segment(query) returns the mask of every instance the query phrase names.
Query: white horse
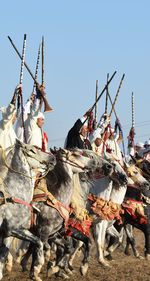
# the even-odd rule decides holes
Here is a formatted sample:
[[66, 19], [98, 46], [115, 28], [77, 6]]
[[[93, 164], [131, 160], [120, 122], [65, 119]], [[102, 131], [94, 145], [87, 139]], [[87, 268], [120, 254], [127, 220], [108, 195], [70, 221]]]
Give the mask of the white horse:
[[[2, 279], [3, 273], [3, 269], [9, 250], [11, 244], [14, 236], [15, 237], [29, 241], [31, 241], [37, 245], [42, 253], [43, 245], [40, 239], [34, 235], [29, 231], [31, 222], [31, 212], [32, 208], [31, 204], [30, 204], [32, 200], [34, 187], [33, 182], [33, 178], [39, 170], [40, 172], [45, 166], [45, 172], [51, 171], [56, 163], [55, 157], [52, 155], [44, 153], [40, 150], [32, 146], [25, 145], [16, 140], [15, 145], [11, 148], [7, 156], [2, 148], [0, 150], [0, 204], [0, 236], [1, 240], [0, 263], [0, 280]], [[39, 260], [41, 259], [39, 254], [38, 256]]]

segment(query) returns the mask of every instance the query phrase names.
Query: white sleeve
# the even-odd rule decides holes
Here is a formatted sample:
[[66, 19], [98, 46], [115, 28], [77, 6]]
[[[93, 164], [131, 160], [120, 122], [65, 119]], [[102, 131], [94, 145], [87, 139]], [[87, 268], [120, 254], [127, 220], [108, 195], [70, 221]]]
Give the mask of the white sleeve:
[[103, 128], [97, 128], [97, 129], [93, 131], [94, 132], [90, 134], [89, 139], [92, 144], [96, 139], [97, 138], [101, 138], [101, 134], [103, 133]]
[[16, 111], [15, 105], [11, 104], [9, 104], [9, 105], [6, 109], [6, 111], [3, 115], [2, 126], [3, 124], [3, 129], [5, 129], [6, 128], [8, 124], [11, 120], [13, 116]]
[[38, 114], [40, 111], [40, 100], [36, 98], [31, 109], [31, 110], [29, 117], [31, 118], [35, 118], [33, 117], [37, 118]]

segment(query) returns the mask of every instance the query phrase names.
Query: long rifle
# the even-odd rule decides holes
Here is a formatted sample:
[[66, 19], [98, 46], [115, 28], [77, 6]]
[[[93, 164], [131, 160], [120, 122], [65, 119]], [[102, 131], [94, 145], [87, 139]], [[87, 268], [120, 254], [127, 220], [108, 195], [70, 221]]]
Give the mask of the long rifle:
[[42, 86], [45, 87], [44, 74], [44, 36], [42, 36]]
[[[97, 105], [96, 103], [95, 110], [95, 121], [94, 119], [95, 123], [94, 121], [95, 125], [94, 123], [94, 129], [98, 128], [97, 127]], [[98, 80], [96, 80], [96, 87], [95, 98], [95, 102], [97, 100], [98, 96]]]
[[[23, 80], [23, 72], [25, 60], [26, 43], [26, 34], [24, 34], [23, 46], [22, 55], [21, 65], [20, 76], [20, 80], [19, 82], [22, 86]], [[24, 115], [23, 100], [23, 95], [17, 97], [20, 99], [21, 96], [21, 112], [22, 124], [24, 136], [24, 141], [26, 142], [25, 126], [24, 121]]]
[[111, 118], [112, 113], [113, 113], [116, 102], [120, 91], [123, 80], [124, 80], [125, 74], [123, 74], [123, 75], [120, 82], [116, 95], [111, 109], [109, 116]]
[[[107, 83], [100, 94], [99, 95], [97, 99], [93, 105], [90, 109], [89, 111], [92, 112], [95, 107], [102, 96], [105, 91], [112, 80], [116, 74], [118, 72], [115, 71], [107, 82]], [[83, 123], [83, 126], [85, 122], [86, 122], [88, 118], [88, 116]]]
[[[23, 85], [22, 84], [23, 80], [23, 73], [25, 58], [26, 44], [26, 34], [24, 34], [23, 44], [22, 55], [21, 64], [20, 75], [19, 84]], [[21, 100], [20, 99], [20, 95], [18, 95], [17, 100], [17, 117], [19, 114]]]
[[134, 144], [135, 128], [135, 123], [134, 108], [134, 95], [132, 91], [131, 99], [131, 103], [132, 117], [132, 125], [129, 133], [128, 140], [128, 146], [129, 154], [132, 147], [133, 148], [134, 148]]
[[[39, 84], [35, 78], [33, 74], [29, 68], [25, 61], [24, 60], [24, 65], [28, 71], [30, 75], [34, 81], [37, 86]], [[15, 45], [10, 37], [8, 35], [8, 38], [13, 47], [20, 58], [22, 61], [22, 57]]]
[[135, 119], [134, 106], [134, 95], [132, 91], [131, 101], [132, 105], [132, 128], [135, 128]]
[[[103, 94], [106, 90], [106, 89], [116, 74], [118, 72], [115, 71], [108, 81], [107, 83], [100, 94], [99, 95], [97, 99], [93, 105], [90, 109], [89, 112], [92, 112], [98, 102], [102, 96]], [[86, 122], [88, 118], [88, 116], [83, 123], [83, 126], [85, 122]]]
[[[41, 43], [39, 46], [38, 52], [36, 65], [35, 74], [35, 80], [37, 80], [38, 71], [39, 67], [40, 56], [41, 48]], [[33, 90], [33, 94], [35, 92], [36, 84], [34, 81]]]
[[[111, 104], [113, 108], [114, 113], [117, 120], [119, 120], [114, 106], [113, 107], [113, 103], [111, 97], [109, 93], [109, 92], [108, 90], [107, 94]], [[121, 127], [120, 126], [122, 137], [122, 141], [123, 153], [125, 157], [125, 147], [124, 140], [123, 131]]]
[[[108, 105], [108, 86], [106, 90], [106, 95], [105, 108], [105, 113], [107, 113]], [[107, 75], [107, 81], [108, 83], [109, 76], [109, 72]]]
[[[42, 96], [45, 106], [44, 112], [45, 110], [45, 112], [49, 112], [53, 110], [48, 103], [47, 99], [43, 96], [43, 98]], [[34, 81], [36, 85], [39, 85], [39, 83], [38, 83], [30, 69], [26, 63], [25, 61], [24, 64], [24, 65], [28, 71], [30, 75]], [[13, 47], [20, 58], [21, 60], [22, 58], [22, 57], [15, 45], [10, 37], [8, 35], [8, 38]]]

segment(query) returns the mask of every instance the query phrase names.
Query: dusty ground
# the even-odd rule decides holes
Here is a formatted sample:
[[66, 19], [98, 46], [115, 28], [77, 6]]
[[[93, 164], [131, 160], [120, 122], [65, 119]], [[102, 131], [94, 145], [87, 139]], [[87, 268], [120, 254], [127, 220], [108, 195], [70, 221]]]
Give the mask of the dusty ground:
[[[116, 260], [111, 262], [111, 268], [105, 268], [98, 264], [96, 258], [95, 249], [93, 245], [93, 253], [91, 258], [90, 265], [88, 273], [86, 277], [82, 277], [79, 272], [79, 259], [78, 257], [75, 263], [75, 274], [70, 277], [70, 281], [97, 281], [95, 280], [102, 281], [132, 281], [130, 280], [139, 281], [150, 281], [150, 261], [143, 260], [139, 260], [133, 257], [132, 252], [130, 256], [125, 256], [121, 248], [119, 248], [114, 254], [114, 259]], [[21, 267], [16, 264], [14, 264], [13, 272], [9, 273], [5, 273], [3, 280], [6, 281], [6, 280], [19, 281], [21, 280], [24, 281], [30, 280], [28, 276], [28, 272], [24, 273], [21, 272]], [[143, 235], [138, 231], [136, 231], [136, 238], [138, 249], [141, 255], [143, 255], [143, 251], [144, 245], [143, 247], [144, 240]], [[46, 277], [46, 272], [45, 267], [41, 275], [43, 281], [50, 280], [55, 281], [62, 279], [54, 277], [50, 279]]]

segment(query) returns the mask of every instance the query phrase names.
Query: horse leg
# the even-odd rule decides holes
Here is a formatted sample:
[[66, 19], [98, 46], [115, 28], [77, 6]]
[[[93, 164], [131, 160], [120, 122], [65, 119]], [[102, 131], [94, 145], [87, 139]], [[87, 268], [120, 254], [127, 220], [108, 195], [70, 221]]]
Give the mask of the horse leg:
[[[88, 270], [89, 265], [90, 253], [91, 246], [91, 242], [90, 238], [85, 235], [81, 232], [77, 231], [79, 230], [73, 229], [72, 232], [72, 236], [73, 238], [82, 242], [83, 253], [84, 255], [82, 262], [82, 264], [80, 268], [80, 271], [83, 276], [85, 276]], [[70, 265], [70, 261], [69, 259], [69, 263]], [[74, 249], [73, 252], [74, 254]]]
[[80, 270], [82, 275], [85, 276], [87, 273], [89, 266], [90, 253], [91, 245], [91, 240], [87, 237], [85, 236], [84, 238], [83, 245], [85, 249], [84, 250], [84, 256]]
[[125, 254], [128, 255], [129, 255], [129, 245], [131, 245], [133, 252], [133, 253], [136, 258], [143, 259], [142, 255], [141, 257], [137, 249], [136, 248], [136, 244], [135, 239], [133, 233], [133, 226], [129, 224], [127, 224], [126, 226], [125, 224], [125, 229], [127, 237], [126, 245], [125, 250]]
[[5, 267], [8, 272], [11, 272], [12, 271], [13, 263], [13, 257], [11, 253], [9, 251], [6, 262]]
[[96, 244], [97, 249], [98, 259], [99, 263], [105, 266], [110, 266], [108, 260], [107, 262], [104, 258], [104, 248], [105, 242], [106, 230], [108, 225], [108, 221], [104, 220], [102, 220], [102, 221], [94, 225], [94, 236]]
[[11, 230], [12, 235], [20, 239], [26, 240], [26, 241], [34, 243], [36, 246], [36, 253], [34, 257], [33, 264], [33, 270], [34, 271], [30, 272], [30, 276], [35, 280], [38, 281], [42, 281], [40, 277], [39, 278], [39, 274], [44, 263], [43, 245], [42, 241], [37, 237], [30, 232], [30, 231], [22, 229], [19, 229], [15, 230]]
[[69, 267], [69, 259], [71, 254], [73, 250], [73, 238], [69, 236], [65, 239], [65, 242], [63, 246], [62, 248], [61, 246], [61, 255], [57, 253], [57, 258], [58, 256], [56, 263], [58, 267], [59, 265], [60, 271], [59, 269], [58, 276], [60, 276], [66, 278], [67, 278], [67, 275], [61, 270], [63, 269], [68, 275], [68, 273], [72, 274], [72, 272]]
[[24, 240], [18, 242], [20, 242], [20, 245], [17, 251], [16, 255], [17, 257], [16, 258], [16, 262], [20, 264], [22, 260], [23, 257], [27, 251], [29, 247], [29, 243], [26, 241], [22, 241]]
[[[33, 249], [33, 245], [34, 244], [30, 243], [27, 251], [26, 252], [23, 256], [20, 263], [22, 268], [23, 273], [25, 271], [27, 271], [27, 263], [29, 259], [32, 254]], [[30, 271], [32, 271], [31, 269]]]
[[147, 260], [150, 260], [150, 224], [148, 223], [149, 224], [145, 225], [143, 232], [144, 232], [145, 240], [145, 255]]
[[108, 259], [110, 260], [114, 259], [112, 258], [112, 254], [122, 242], [123, 240], [123, 229], [121, 224], [118, 229], [118, 230], [116, 229], [114, 225], [110, 225], [112, 226], [109, 226], [107, 230], [107, 234], [111, 235], [110, 236], [109, 245], [108, 243], [107, 251], [109, 254], [107, 256]]
[[76, 241], [76, 245], [73, 251], [73, 252], [70, 257], [69, 262], [69, 268], [73, 270], [73, 262], [77, 254], [82, 247], [83, 246], [83, 242], [81, 241]]
[[9, 238], [4, 238], [2, 244], [0, 248], [0, 281], [3, 277], [3, 269], [5, 265], [5, 263], [9, 253], [9, 249], [13, 239], [13, 237], [7, 237]]
[[48, 262], [49, 262], [51, 254], [51, 247], [47, 241], [45, 244], [44, 242], [44, 253], [45, 261]]

